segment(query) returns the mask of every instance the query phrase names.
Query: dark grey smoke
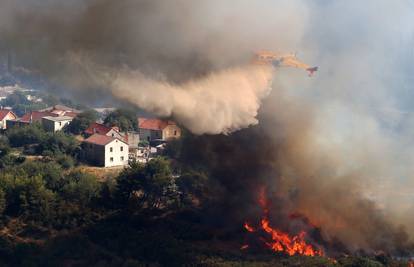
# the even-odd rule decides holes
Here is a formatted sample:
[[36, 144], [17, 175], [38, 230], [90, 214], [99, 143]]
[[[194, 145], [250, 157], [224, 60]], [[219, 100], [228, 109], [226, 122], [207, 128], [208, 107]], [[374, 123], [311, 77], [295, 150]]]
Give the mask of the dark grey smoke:
[[[285, 49], [288, 43], [296, 40], [301, 27], [297, 18], [292, 18], [290, 28], [294, 33], [288, 34], [282, 38], [273, 37], [272, 31], [276, 30], [275, 25], [280, 22], [288, 22], [284, 17], [276, 17], [266, 23], [261, 20], [272, 15], [283, 14], [282, 10], [269, 13], [267, 4], [259, 3], [253, 5], [247, 1], [242, 1], [237, 5], [222, 3], [218, 1], [201, 1], [195, 2], [183, 0], [163, 1], [137, 0], [127, 0], [113, 1], [107, 0], [71, 1], [59, 2], [53, 1], [5, 0], [2, 2], [0, 27], [2, 44], [13, 49], [22, 65], [48, 73], [59, 74], [65, 66], [66, 60], [74, 54], [80, 55], [101, 66], [112, 67], [128, 66], [151, 76], [161, 75], [172, 81], [178, 82], [208, 73], [213, 69], [227, 67], [249, 58], [255, 49]], [[291, 3], [282, 0], [277, 6], [301, 11], [296, 0]], [[77, 79], [76, 74], [70, 78]], [[253, 6], [256, 10], [251, 12]]]

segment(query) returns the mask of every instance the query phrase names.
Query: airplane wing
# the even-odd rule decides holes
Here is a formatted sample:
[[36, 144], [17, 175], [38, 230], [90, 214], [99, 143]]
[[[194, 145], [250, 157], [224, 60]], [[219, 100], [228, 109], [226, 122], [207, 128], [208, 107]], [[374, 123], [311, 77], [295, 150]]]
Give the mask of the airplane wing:
[[310, 66], [306, 64], [301, 62], [298, 60], [294, 58], [287, 58], [283, 60], [283, 66], [295, 67], [296, 68], [306, 69], [310, 68]]
[[318, 67], [312, 67], [302, 62], [297, 59], [292, 57], [288, 57], [283, 59], [281, 66], [285, 66], [297, 68], [303, 69], [309, 72], [309, 76], [312, 76], [314, 72], [318, 71]]
[[300, 68], [308, 71], [310, 77], [315, 72], [318, 70], [318, 67], [312, 67], [300, 61], [296, 58], [296, 54], [285, 54], [275, 53], [268, 51], [259, 51], [255, 53], [255, 57], [252, 61], [253, 64], [262, 65], [266, 65], [270, 64], [276, 67], [289, 67]]

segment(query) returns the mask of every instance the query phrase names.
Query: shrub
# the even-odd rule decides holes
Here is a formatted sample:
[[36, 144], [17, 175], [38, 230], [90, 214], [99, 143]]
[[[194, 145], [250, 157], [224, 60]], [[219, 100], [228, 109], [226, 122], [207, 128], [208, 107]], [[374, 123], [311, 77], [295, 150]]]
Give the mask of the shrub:
[[46, 151], [50, 151], [54, 156], [61, 154], [73, 155], [79, 146], [79, 142], [71, 135], [67, 134], [63, 132], [57, 132], [51, 133], [46, 134], [45, 138], [41, 141], [38, 147], [38, 153], [42, 154]]
[[115, 126], [119, 127], [121, 131], [136, 130], [138, 130], [137, 116], [136, 115], [133, 111], [124, 109], [119, 109], [112, 112], [105, 118], [104, 123], [109, 126]]
[[43, 129], [40, 124], [34, 123], [29, 125], [21, 127], [15, 127], [7, 130], [7, 136], [12, 147], [20, 147], [25, 145], [36, 144], [44, 141], [46, 137], [46, 133]]
[[101, 189], [101, 185], [95, 176], [79, 171], [72, 171], [66, 178], [66, 183], [62, 189], [62, 194], [65, 200], [79, 203], [81, 206], [85, 206], [90, 205], [92, 201], [100, 196]]
[[92, 110], [88, 110], [81, 113], [76, 117], [72, 120], [72, 121], [68, 126], [68, 131], [74, 134], [79, 134], [86, 130], [90, 125], [98, 119], [98, 114], [96, 111]]
[[70, 156], [66, 155], [62, 155], [58, 157], [57, 157], [56, 161], [65, 169], [69, 169], [74, 167], [75, 163], [74, 159]]

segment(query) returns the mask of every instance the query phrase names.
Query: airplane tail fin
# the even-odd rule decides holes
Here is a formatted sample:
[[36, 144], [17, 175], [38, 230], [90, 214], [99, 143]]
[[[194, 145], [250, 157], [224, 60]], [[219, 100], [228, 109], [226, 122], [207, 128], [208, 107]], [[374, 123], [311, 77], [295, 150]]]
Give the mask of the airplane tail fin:
[[308, 68], [305, 70], [309, 72], [309, 76], [311, 76], [315, 73], [314, 72], [318, 71], [318, 67], [311, 67], [313, 68]]

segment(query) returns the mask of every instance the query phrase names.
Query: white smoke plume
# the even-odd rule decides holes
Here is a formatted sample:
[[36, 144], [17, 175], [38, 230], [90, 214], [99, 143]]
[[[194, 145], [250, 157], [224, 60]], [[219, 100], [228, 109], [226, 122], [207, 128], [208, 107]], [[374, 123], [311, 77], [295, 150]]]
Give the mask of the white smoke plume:
[[256, 117], [263, 98], [268, 95], [271, 88], [272, 70], [271, 66], [246, 66], [211, 73], [207, 76], [178, 85], [154, 80], [148, 78], [140, 72], [125, 71], [119, 74], [112, 86], [112, 91], [115, 96], [138, 106], [143, 109], [161, 116], [174, 118], [195, 134], [212, 134], [229, 133], [258, 123]]

